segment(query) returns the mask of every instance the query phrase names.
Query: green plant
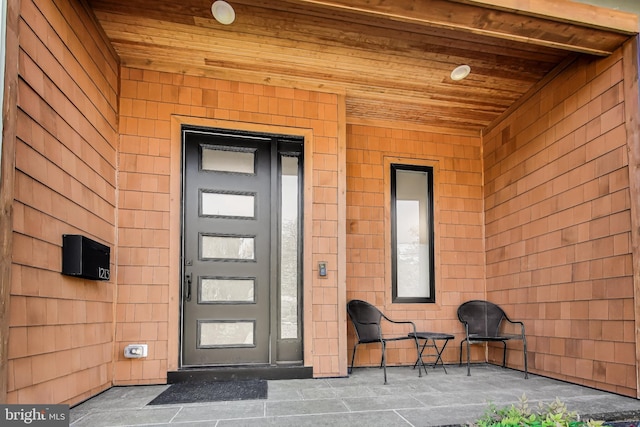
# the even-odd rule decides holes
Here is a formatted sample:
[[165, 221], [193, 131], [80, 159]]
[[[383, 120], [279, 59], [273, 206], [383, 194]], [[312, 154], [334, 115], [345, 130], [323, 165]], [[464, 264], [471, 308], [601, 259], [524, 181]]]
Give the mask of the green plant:
[[599, 427], [603, 426], [603, 421], [598, 421], [590, 420], [582, 421], [577, 413], [569, 411], [564, 403], [557, 398], [554, 402], [546, 404], [539, 402], [538, 407], [536, 411], [532, 411], [528, 403], [527, 396], [523, 394], [517, 405], [513, 404], [507, 407], [499, 408], [493, 403], [489, 404], [482, 417], [478, 419], [475, 423], [470, 424], [471, 427], [513, 427], [517, 426], [536, 427]]

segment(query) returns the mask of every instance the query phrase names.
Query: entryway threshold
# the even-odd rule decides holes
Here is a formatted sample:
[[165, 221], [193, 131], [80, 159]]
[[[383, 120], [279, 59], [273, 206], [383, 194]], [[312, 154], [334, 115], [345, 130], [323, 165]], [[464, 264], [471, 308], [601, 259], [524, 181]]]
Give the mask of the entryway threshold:
[[292, 379], [308, 379], [313, 378], [313, 368], [302, 366], [229, 366], [225, 367], [186, 368], [176, 371], [169, 371], [167, 374], [167, 383], [170, 384], [192, 381], [223, 381], [257, 379], [269, 380]]

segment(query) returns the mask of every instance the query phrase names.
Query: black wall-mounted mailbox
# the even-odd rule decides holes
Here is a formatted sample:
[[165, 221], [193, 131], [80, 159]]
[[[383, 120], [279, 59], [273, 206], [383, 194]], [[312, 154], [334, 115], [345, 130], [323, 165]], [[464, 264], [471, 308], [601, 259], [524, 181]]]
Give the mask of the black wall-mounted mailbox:
[[95, 280], [110, 280], [110, 248], [102, 244], [81, 235], [73, 235], [63, 234], [62, 274], [77, 277]]

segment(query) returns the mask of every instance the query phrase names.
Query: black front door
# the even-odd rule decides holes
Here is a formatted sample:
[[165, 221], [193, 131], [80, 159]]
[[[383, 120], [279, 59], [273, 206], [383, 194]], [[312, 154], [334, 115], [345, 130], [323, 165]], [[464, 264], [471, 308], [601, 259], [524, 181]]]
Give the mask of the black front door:
[[[272, 364], [281, 361], [301, 360], [300, 265], [298, 253], [300, 247], [299, 218], [300, 214], [301, 142], [292, 143], [273, 136], [236, 134], [196, 128], [183, 130], [183, 247], [182, 366], [199, 366]], [[294, 193], [296, 201], [284, 203], [296, 205], [295, 233], [291, 239], [288, 209], [282, 202]], [[291, 262], [282, 262], [282, 254], [294, 250], [295, 270], [291, 275]], [[295, 189], [290, 191], [291, 162], [294, 158]], [[290, 330], [292, 322], [297, 331], [284, 337], [281, 332]], [[278, 346], [286, 350], [287, 354], [278, 351]], [[296, 305], [291, 311], [291, 297]], [[298, 151], [286, 149], [298, 146]]]

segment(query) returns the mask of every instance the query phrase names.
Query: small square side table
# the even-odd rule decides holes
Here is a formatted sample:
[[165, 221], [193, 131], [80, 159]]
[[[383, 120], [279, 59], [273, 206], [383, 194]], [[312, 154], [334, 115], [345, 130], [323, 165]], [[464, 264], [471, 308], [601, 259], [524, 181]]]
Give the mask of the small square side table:
[[[407, 334], [420, 340], [423, 340], [423, 344], [419, 352], [418, 358], [414, 365], [414, 369], [417, 365], [421, 358], [424, 365], [428, 365], [424, 361], [423, 357], [434, 357], [435, 359], [434, 364], [428, 364], [434, 368], [439, 365], [443, 367], [446, 374], [447, 372], [442, 360], [442, 354], [447, 344], [450, 340], [454, 339], [454, 335], [444, 333], [432, 332], [417, 332]], [[422, 355], [427, 347], [433, 348], [436, 353], [426, 354]], [[438, 346], [439, 340], [442, 344]]]

